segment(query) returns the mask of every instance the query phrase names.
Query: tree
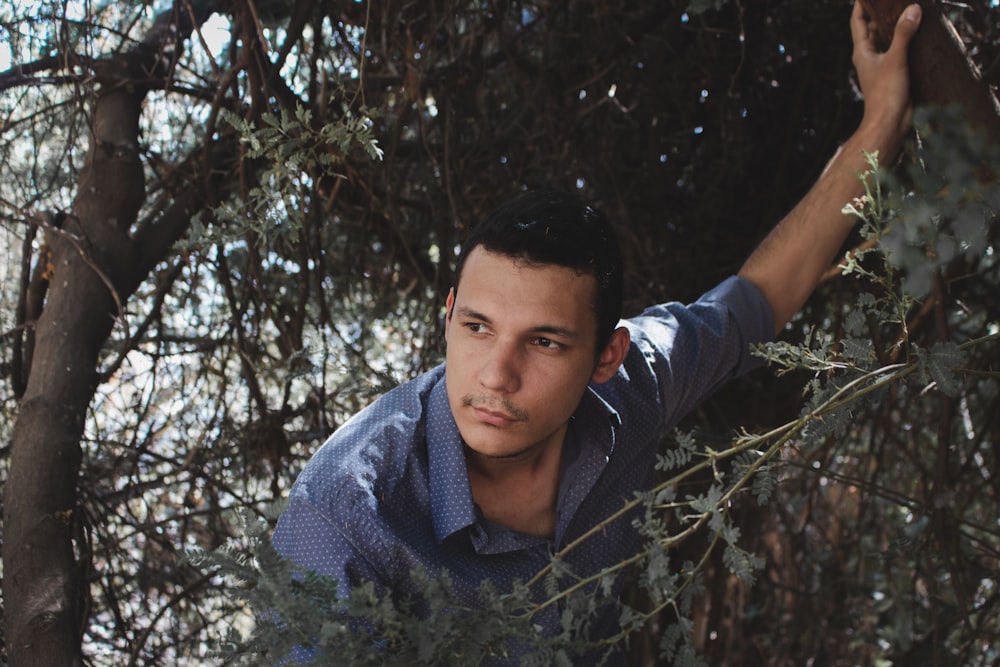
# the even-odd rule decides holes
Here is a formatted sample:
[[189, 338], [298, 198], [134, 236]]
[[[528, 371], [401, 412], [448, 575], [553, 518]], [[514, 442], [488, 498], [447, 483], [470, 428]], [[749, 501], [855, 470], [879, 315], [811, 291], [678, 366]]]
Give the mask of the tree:
[[[552, 184], [579, 189], [621, 224], [629, 266], [630, 309], [662, 297], [690, 299], [736, 268], [753, 244], [808, 186], [836, 144], [855, 124], [859, 106], [849, 84], [846, 15], [840, 3], [590, 3], [337, 3], [301, 0], [294, 3], [181, 2], [143, 6], [17, 3], [0, 11], [13, 66], [1, 74], [4, 231], [15, 260], [4, 294], [3, 423], [7, 477], [4, 496], [4, 636], [9, 664], [154, 664], [203, 659], [209, 637], [235, 613], [202, 573], [177, 558], [185, 546], [216, 547], [234, 533], [225, 511], [239, 505], [266, 514], [318, 442], [372, 395], [440, 359], [439, 320], [455, 245], [465, 230], [498, 201], [526, 185]], [[756, 375], [704, 407], [690, 425], [777, 424], [799, 411], [802, 377], [792, 374], [769, 388], [767, 406], [746, 398], [745, 389], [772, 383]], [[951, 318], [962, 303], [988, 328], [997, 318], [988, 290], [995, 267], [964, 258], [941, 272], [939, 295], [912, 328]], [[965, 476], [991, 467], [996, 430], [987, 418], [981, 447], [959, 466], [921, 463], [913, 479], [943, 475], [911, 497], [924, 500], [948, 485], [977, 494], [975, 512], [996, 508], [995, 476], [971, 486]], [[711, 626], [725, 630], [730, 651], [747, 647], [750, 628], [775, 629], [780, 611], [745, 623], [720, 604], [731, 583], [723, 563], [712, 561], [706, 571], [713, 582], [700, 606]], [[951, 14], [988, 82], [996, 86], [998, 11], [982, 3]], [[745, 518], [774, 565], [769, 577], [808, 567], [788, 555], [802, 534], [786, 511], [764, 522], [765, 509]], [[792, 338], [813, 321], [841, 327], [858, 287], [840, 280], [815, 299]], [[981, 404], [957, 397], [932, 415], [905, 414], [913, 433], [936, 433], [937, 418], [958, 429], [964, 411]], [[996, 607], [978, 603], [964, 553], [949, 553], [949, 569], [968, 591], [955, 607], [988, 615]], [[788, 506], [818, 501], [816, 475], [788, 466]], [[885, 540], [884, 514], [859, 512], [834, 520]], [[865, 415], [869, 439], [901, 419], [889, 407]], [[871, 441], [858, 436], [846, 455], [830, 445], [828, 457], [862, 462]], [[867, 492], [879, 499], [880, 480], [848, 469]], [[839, 554], [867, 548], [846, 539], [826, 551]], [[947, 544], [947, 516], [936, 514], [936, 537]], [[987, 559], [996, 551], [995, 534], [978, 541]], [[795, 657], [817, 650], [802, 632]], [[950, 280], [966, 266], [979, 272], [973, 281]], [[950, 437], [935, 440], [942, 461], [949, 459]], [[781, 608], [776, 599], [760, 592], [760, 608]], [[694, 637], [704, 652], [715, 650], [706, 635]], [[844, 563], [831, 577], [857, 572]]]
[[90, 148], [78, 178], [77, 193], [71, 210], [41, 224], [47, 233], [44, 266], [29, 289], [44, 290], [31, 304], [30, 366], [17, 362], [13, 378], [19, 398], [18, 415], [12, 436], [10, 474], [5, 491], [5, 598], [9, 660], [14, 664], [71, 664], [79, 658], [78, 632], [83, 612], [82, 578], [73, 545], [78, 503], [76, 492], [85, 415], [96, 391], [98, 358], [117, 317], [126, 318], [125, 303], [182, 232], [193, 201], [174, 202], [175, 210], [130, 234], [144, 199], [143, 169], [139, 152], [139, 113], [148, 82], [164, 81], [175, 63], [173, 56], [200, 17], [178, 11], [150, 29], [145, 40], [116, 55], [86, 63], [94, 82], [91, 115]]

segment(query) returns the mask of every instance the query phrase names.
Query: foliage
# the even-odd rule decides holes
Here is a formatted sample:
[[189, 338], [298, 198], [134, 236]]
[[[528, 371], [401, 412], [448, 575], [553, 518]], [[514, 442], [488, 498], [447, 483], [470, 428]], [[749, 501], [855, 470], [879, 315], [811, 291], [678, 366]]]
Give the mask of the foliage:
[[254, 546], [251, 555], [228, 549], [212, 553], [194, 552], [191, 558], [195, 565], [210, 568], [235, 583], [231, 589], [257, 613], [257, 623], [251, 635], [242, 635], [232, 628], [220, 654], [226, 664], [274, 664], [290, 656], [304, 664], [330, 664], [332, 660], [351, 665], [418, 664], [476, 664], [485, 656], [503, 656], [507, 636], [533, 636], [531, 624], [510, 622], [527, 605], [523, 589], [500, 595], [487, 579], [480, 587], [481, 608], [465, 609], [453, 594], [447, 572], [437, 576], [415, 571], [414, 577], [424, 594], [421, 600], [406, 599], [394, 604], [392, 598], [379, 596], [371, 584], [356, 586], [342, 603], [333, 604], [338, 582], [297, 567], [280, 557], [269, 543], [266, 524], [244, 514], [244, 527]]
[[[782, 457], [799, 472], [784, 472], [791, 485], [778, 489], [792, 516], [806, 501], [829, 524], [823, 537], [812, 541], [801, 563], [823, 571], [822, 556], [843, 558], [853, 583], [845, 583], [843, 594], [854, 608], [872, 614], [852, 652], [864, 663], [887, 659], [904, 664], [990, 664], [997, 659], [996, 632], [999, 613], [995, 592], [1000, 540], [996, 522], [996, 402], [998, 379], [993, 365], [1000, 337], [991, 300], [1000, 280], [995, 254], [1000, 192], [990, 165], [998, 164], [996, 149], [957, 119], [954, 109], [927, 109], [917, 110], [916, 121], [921, 142], [912, 162], [895, 176], [879, 171], [866, 177], [866, 195], [844, 209], [860, 218], [863, 241], [842, 263], [844, 274], [857, 277], [858, 287], [834, 314], [833, 326], [825, 332], [811, 331], [805, 345], [773, 344], [763, 354], [786, 371], [805, 368], [812, 372], [802, 416], [811, 416], [794, 447]], [[814, 488], [798, 500], [806, 485]]]
[[[291, 242], [296, 242], [309, 217], [309, 191], [312, 179], [327, 175], [346, 178], [335, 170], [355, 147], [360, 147], [371, 160], [381, 159], [383, 153], [372, 134], [371, 111], [362, 106], [357, 117], [348, 106], [337, 122], [316, 126], [309, 108], [298, 106], [292, 111], [283, 109], [278, 113], [263, 113], [260, 118], [261, 128], [226, 110], [220, 113], [221, 117], [235, 128], [242, 144], [246, 147], [246, 160], [263, 160], [264, 166], [258, 177], [261, 184], [251, 188], [237, 201], [224, 203], [213, 212], [216, 219], [235, 227], [248, 229], [260, 238], [259, 243], [267, 247], [268, 235], [281, 232], [288, 235]], [[205, 242], [202, 237], [196, 243]]]
[[[439, 321], [455, 246], [470, 224], [512, 192], [541, 182], [578, 190], [620, 223], [627, 260], [629, 309], [666, 297], [689, 300], [734, 270], [755, 242], [802, 193], [858, 118], [859, 107], [848, 77], [847, 8], [840, 2], [656, 2], [245, 3], [224, 7], [180, 49], [170, 78], [150, 86], [140, 120], [146, 188], [136, 234], [193, 191], [206, 191], [183, 236], [141, 284], [94, 366], [100, 384], [86, 419], [73, 547], [88, 594], [83, 653], [90, 664], [207, 664], [209, 647], [251, 606], [273, 610], [281, 600], [309, 637], [335, 637], [344, 620], [309, 595], [329, 596], [329, 583], [279, 573], [253, 520], [248, 543], [210, 561], [241, 582], [239, 599], [221, 595], [218, 577], [180, 557], [244, 538], [225, 518], [237, 506], [264, 517], [318, 444], [372, 396], [440, 360]], [[703, 407], [662, 449], [657, 488], [634, 499], [645, 549], [618, 569], [636, 577], [621, 614], [622, 636], [638, 660], [658, 655], [677, 664], [990, 664], [997, 635], [997, 422], [996, 185], [981, 166], [997, 165], [994, 151], [941, 110], [918, 111], [922, 152], [894, 179], [871, 180], [869, 199], [854, 205], [864, 219], [857, 250], [844, 260], [848, 275], [827, 285], [778, 344], [762, 352], [784, 375], [757, 374], [733, 385]], [[163, 4], [18, 2], [0, 7], [1, 40], [23, 69], [4, 71], [0, 134], [4, 244], [0, 433], [10, 434], [32, 347], [32, 289], [48, 276], [47, 233], [72, 204], [86, 156], [96, 61], [124, 56], [152, 30]], [[511, 634], [527, 635], [547, 665], [576, 648], [566, 638], [531, 638], [531, 610], [569, 598], [567, 629], [586, 621], [612, 571], [571, 590], [557, 557], [539, 577], [546, 599], [483, 587], [484, 613], [456, 611], [443, 582], [428, 575], [433, 624], [358, 595], [355, 618], [383, 615], [391, 655], [460, 661], [476, 653], [461, 638], [478, 635], [481, 651], [502, 651]], [[988, 81], [997, 82], [998, 9], [981, 3], [950, 9]], [[295, 603], [258, 571], [307, 594]], [[360, 661], [369, 646], [346, 644]]]

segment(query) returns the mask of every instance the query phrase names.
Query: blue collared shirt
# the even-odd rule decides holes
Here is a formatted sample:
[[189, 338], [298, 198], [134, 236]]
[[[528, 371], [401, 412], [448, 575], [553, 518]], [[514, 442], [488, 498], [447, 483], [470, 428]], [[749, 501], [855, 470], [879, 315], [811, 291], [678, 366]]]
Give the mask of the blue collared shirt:
[[[500, 592], [529, 579], [548, 564], [553, 554], [616, 511], [653, 483], [655, 455], [664, 434], [722, 383], [754, 366], [749, 345], [772, 338], [773, 318], [770, 307], [757, 288], [745, 280], [733, 276], [689, 306], [673, 303], [650, 308], [623, 323], [630, 330], [632, 346], [617, 376], [603, 384], [590, 386], [570, 421], [563, 450], [553, 539], [525, 535], [486, 520], [473, 501], [460, 434], [449, 408], [442, 365], [389, 392], [344, 424], [313, 456], [292, 487], [289, 506], [280, 518], [272, 541], [278, 551], [299, 564], [340, 580], [342, 593], [366, 579], [385, 591], [410, 592], [410, 571], [419, 566], [432, 574], [447, 568], [457, 594], [467, 604], [476, 605], [478, 584], [488, 577]], [[634, 555], [641, 543], [629, 517], [615, 521], [568, 553], [565, 563], [580, 575], [592, 574]], [[560, 609], [554, 604], [532, 620], [553, 634], [560, 628]], [[607, 614], [594, 638], [610, 636], [618, 631], [616, 614]]]

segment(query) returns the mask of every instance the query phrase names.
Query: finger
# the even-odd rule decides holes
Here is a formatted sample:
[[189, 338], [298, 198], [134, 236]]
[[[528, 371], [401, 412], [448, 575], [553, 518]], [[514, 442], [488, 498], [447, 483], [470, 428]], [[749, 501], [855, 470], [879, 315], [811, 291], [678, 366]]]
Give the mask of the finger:
[[864, 9], [860, 0], [856, 0], [854, 4], [850, 21], [850, 25], [853, 43], [856, 47], [866, 43], [870, 40], [870, 33], [867, 16], [865, 16]]
[[913, 36], [918, 30], [922, 16], [922, 9], [920, 5], [915, 3], [906, 7], [899, 17], [895, 27], [892, 41], [889, 51], [897, 51], [902, 50], [904, 53]]

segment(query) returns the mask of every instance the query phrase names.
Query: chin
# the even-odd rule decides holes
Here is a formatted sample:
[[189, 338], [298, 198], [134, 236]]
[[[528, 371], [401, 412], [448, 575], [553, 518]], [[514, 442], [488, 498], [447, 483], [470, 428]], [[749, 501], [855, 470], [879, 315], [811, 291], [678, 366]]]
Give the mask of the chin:
[[467, 448], [477, 455], [486, 458], [500, 460], [512, 460], [523, 457], [537, 448], [537, 443], [533, 444], [520, 441], [502, 440], [495, 438], [473, 438], [467, 439], [463, 437]]
[[497, 460], [514, 460], [522, 457], [532, 450], [532, 446], [519, 448], [479, 449], [470, 447], [477, 455], [486, 458]]
[[478, 455], [492, 457], [502, 457], [506, 456], [511, 452], [515, 452], [521, 449], [510, 443], [499, 442], [495, 439], [480, 437], [467, 437], [463, 436], [463, 441], [468, 449]]

